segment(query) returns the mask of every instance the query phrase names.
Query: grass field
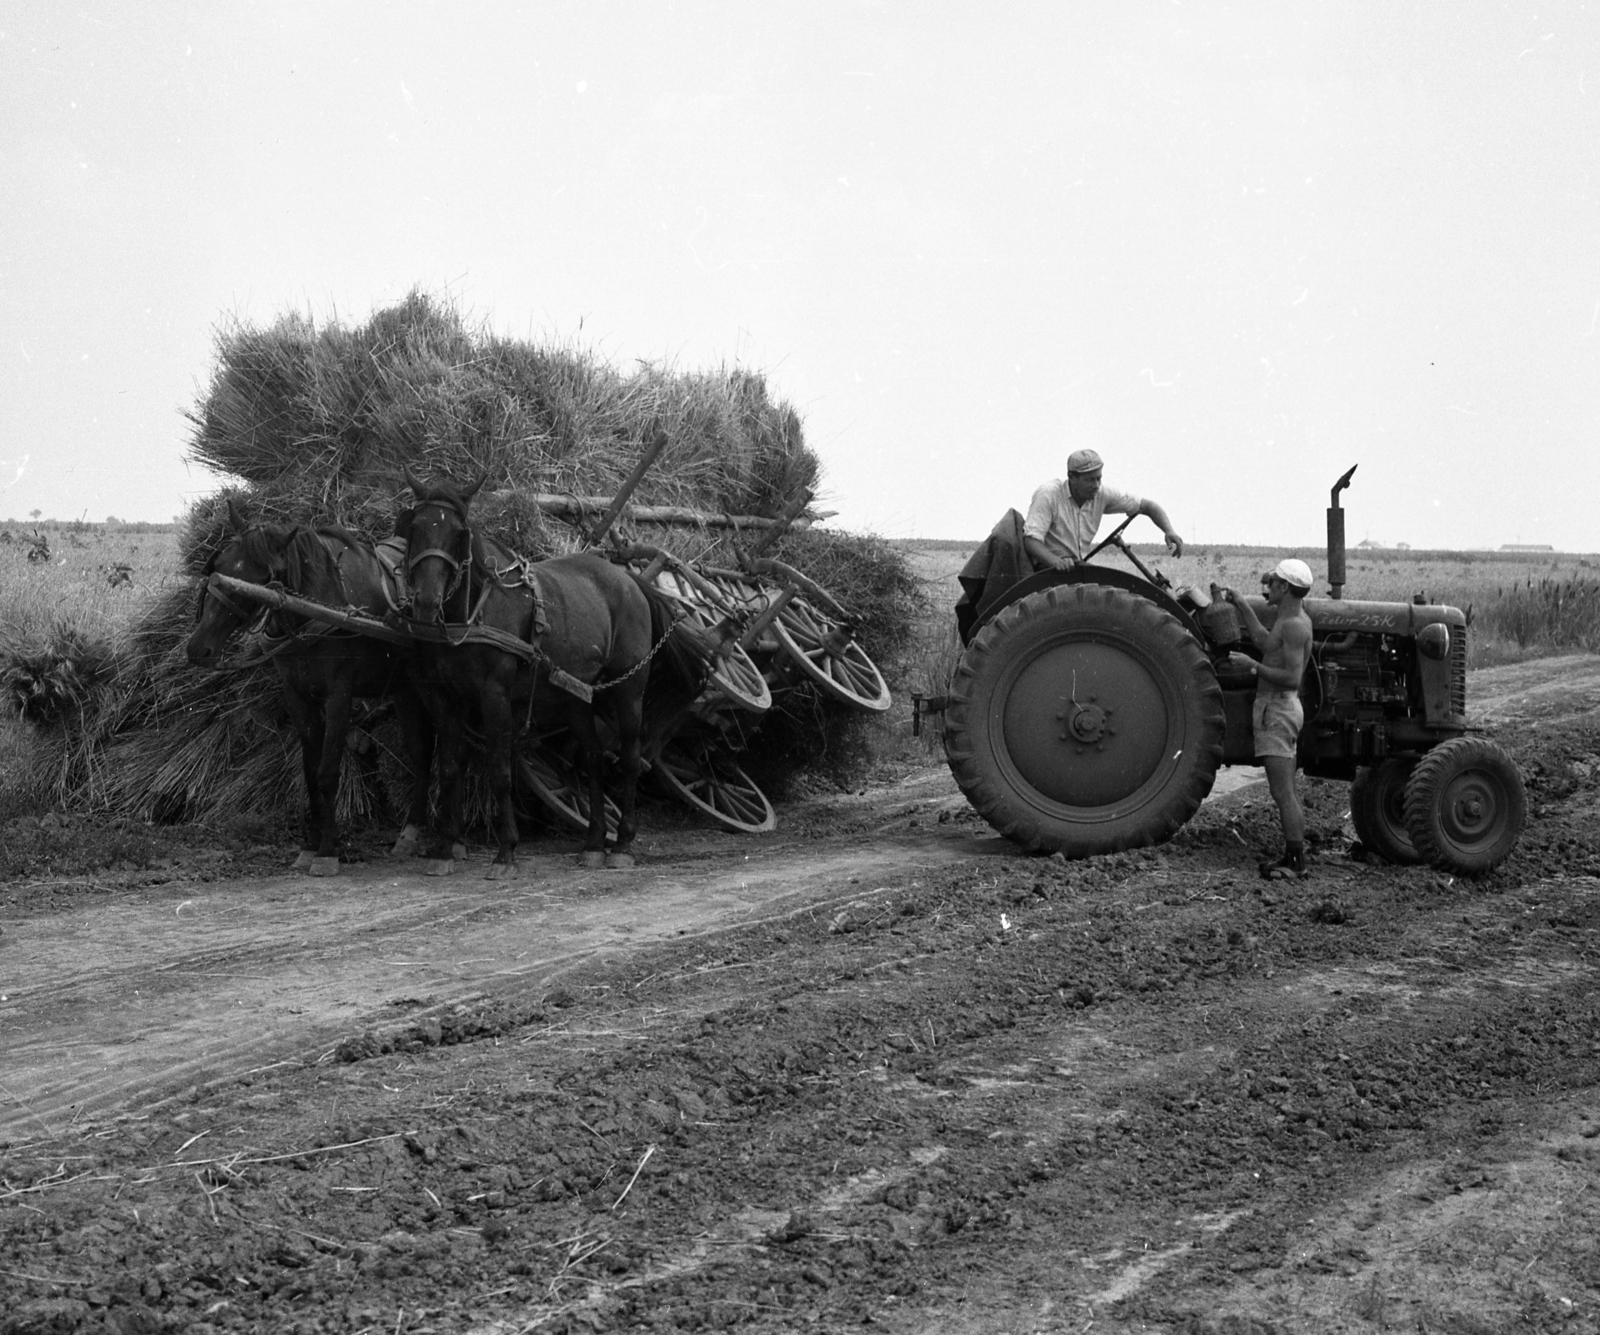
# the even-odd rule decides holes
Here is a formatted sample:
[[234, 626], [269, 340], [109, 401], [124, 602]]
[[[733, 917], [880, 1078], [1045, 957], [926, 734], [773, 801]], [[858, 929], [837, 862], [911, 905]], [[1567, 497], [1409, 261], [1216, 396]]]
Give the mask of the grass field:
[[0, 682], [6, 708], [0, 719], [0, 807], [11, 813], [43, 810], [57, 804], [67, 779], [68, 749], [62, 724], [98, 690], [108, 688], [132, 628], [162, 591], [183, 580], [177, 569], [175, 526], [63, 523], [0, 525]]

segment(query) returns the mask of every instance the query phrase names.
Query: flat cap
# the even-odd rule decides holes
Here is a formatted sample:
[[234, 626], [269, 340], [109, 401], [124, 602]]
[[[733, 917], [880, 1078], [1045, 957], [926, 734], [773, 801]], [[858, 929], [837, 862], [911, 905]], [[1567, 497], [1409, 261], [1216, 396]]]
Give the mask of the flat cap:
[[1103, 463], [1100, 455], [1094, 449], [1079, 449], [1070, 455], [1068, 461], [1068, 473], [1082, 473], [1102, 470]]

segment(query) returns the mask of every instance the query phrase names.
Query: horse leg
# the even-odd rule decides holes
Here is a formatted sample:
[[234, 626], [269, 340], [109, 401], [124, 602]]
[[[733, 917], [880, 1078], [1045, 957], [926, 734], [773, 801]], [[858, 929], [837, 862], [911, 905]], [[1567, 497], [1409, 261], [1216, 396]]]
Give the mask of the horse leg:
[[615, 845], [604, 861], [607, 868], [629, 868], [635, 865], [632, 845], [636, 835], [635, 813], [637, 785], [641, 769], [642, 729], [642, 691], [631, 693], [615, 702], [615, 712], [620, 741], [620, 787], [618, 795], [619, 819]]
[[322, 817], [318, 773], [323, 743], [323, 722], [321, 712], [290, 680], [284, 680], [284, 701], [301, 745], [302, 773], [305, 795], [305, 811], [300, 850], [291, 869], [303, 871], [310, 868], [321, 842]]
[[331, 683], [321, 716], [321, 744], [315, 777], [321, 824], [315, 855], [308, 868], [312, 876], [335, 876], [339, 871], [337, 803], [340, 776], [353, 704], [352, 680], [347, 676]]
[[602, 754], [592, 706], [573, 700], [569, 712], [571, 733], [576, 744], [576, 762], [589, 794], [588, 830], [584, 846], [578, 856], [578, 864], [587, 867], [601, 867], [606, 865], [607, 828]]
[[441, 690], [430, 688], [422, 693], [432, 730], [439, 771], [439, 810], [434, 842], [425, 871], [429, 875], [447, 875], [453, 872], [455, 860], [466, 855], [460, 840], [465, 774], [465, 740], [452, 712], [453, 701]]
[[488, 780], [496, 801], [498, 846], [496, 855], [487, 871], [488, 879], [507, 879], [516, 875], [516, 851], [520, 836], [514, 812], [512, 766], [515, 726], [511, 701], [510, 684], [515, 679], [512, 673], [493, 676], [486, 682], [480, 698], [485, 734], [485, 759]]
[[409, 683], [403, 683], [396, 692], [396, 712], [411, 773], [411, 797], [405, 824], [390, 852], [393, 857], [412, 857], [418, 853], [422, 836], [427, 824], [429, 794], [435, 741], [433, 724], [418, 695]]
[[448, 875], [454, 871], [458, 848], [464, 853], [461, 837], [462, 812], [464, 799], [465, 765], [461, 746], [455, 737], [445, 737], [438, 749], [440, 798], [438, 824], [433, 847], [425, 870], [427, 875]]

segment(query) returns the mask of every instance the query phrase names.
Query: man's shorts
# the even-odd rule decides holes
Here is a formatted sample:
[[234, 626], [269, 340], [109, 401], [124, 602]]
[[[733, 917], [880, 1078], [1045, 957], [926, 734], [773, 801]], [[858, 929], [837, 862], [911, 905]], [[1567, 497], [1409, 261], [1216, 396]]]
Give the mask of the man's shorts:
[[1297, 742], [1304, 720], [1303, 709], [1297, 692], [1258, 688], [1252, 714], [1255, 756], [1295, 758], [1297, 750]]

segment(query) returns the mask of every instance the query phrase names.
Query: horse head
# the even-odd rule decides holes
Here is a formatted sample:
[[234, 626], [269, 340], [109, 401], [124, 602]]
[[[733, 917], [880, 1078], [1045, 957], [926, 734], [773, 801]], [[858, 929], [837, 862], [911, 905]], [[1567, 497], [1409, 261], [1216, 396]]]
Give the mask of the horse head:
[[262, 615], [260, 606], [231, 597], [209, 582], [214, 573], [251, 583], [264, 585], [285, 579], [289, 570], [288, 551], [295, 531], [280, 525], [241, 524], [242, 516], [230, 497], [228, 510], [235, 534], [210, 558], [203, 569], [195, 613], [196, 627], [186, 644], [186, 656], [196, 666], [210, 666], [220, 659], [223, 647], [233, 634]]
[[465, 586], [471, 562], [472, 538], [469, 515], [470, 503], [487, 479], [487, 469], [473, 482], [465, 487], [446, 482], [426, 483], [415, 477], [407, 465], [404, 477], [417, 502], [401, 515], [395, 531], [407, 541], [406, 568], [411, 585], [416, 619], [428, 623], [444, 621], [446, 603]]

